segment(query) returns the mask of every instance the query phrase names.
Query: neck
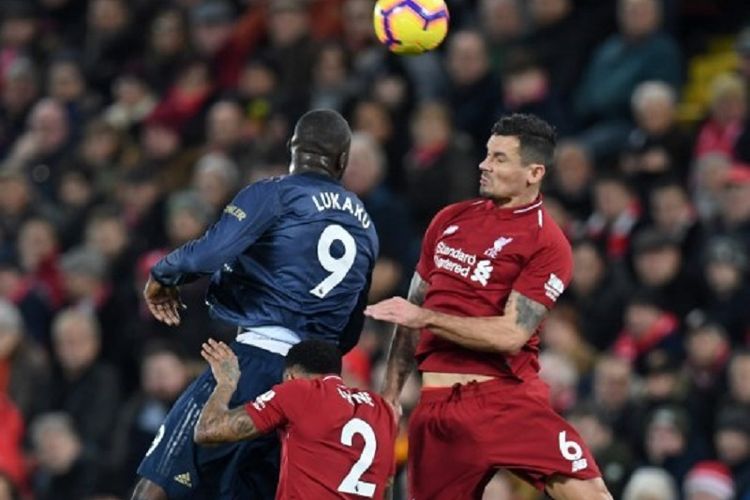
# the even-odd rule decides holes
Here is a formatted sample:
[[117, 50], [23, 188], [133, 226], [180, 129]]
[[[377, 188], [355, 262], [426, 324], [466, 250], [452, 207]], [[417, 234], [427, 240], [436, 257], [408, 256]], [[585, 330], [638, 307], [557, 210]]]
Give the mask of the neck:
[[493, 201], [498, 208], [514, 208], [528, 205], [535, 201], [539, 196], [539, 189], [534, 189], [536, 190], [526, 192], [516, 196], [496, 198], [492, 198]]

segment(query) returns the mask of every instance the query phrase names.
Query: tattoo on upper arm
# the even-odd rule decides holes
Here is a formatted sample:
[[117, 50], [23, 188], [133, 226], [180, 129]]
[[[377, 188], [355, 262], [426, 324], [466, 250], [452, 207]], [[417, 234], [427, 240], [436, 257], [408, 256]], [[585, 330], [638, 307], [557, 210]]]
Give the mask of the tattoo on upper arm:
[[513, 291], [509, 300], [509, 304], [515, 308], [516, 325], [522, 328], [531, 335], [538, 327], [549, 311], [546, 306], [527, 297], [517, 292]]
[[416, 271], [413, 275], [410, 285], [407, 298], [411, 302], [417, 305], [422, 305], [424, 302], [428, 287], [428, 283], [424, 280], [422, 278]]

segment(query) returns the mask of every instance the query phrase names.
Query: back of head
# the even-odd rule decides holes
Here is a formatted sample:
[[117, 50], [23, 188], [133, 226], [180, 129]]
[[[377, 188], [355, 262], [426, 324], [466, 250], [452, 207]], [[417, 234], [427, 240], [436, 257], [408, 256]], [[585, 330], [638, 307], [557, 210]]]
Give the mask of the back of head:
[[306, 340], [297, 344], [290, 349], [286, 356], [285, 363], [287, 370], [294, 370], [303, 372], [309, 375], [340, 374], [342, 365], [341, 358], [341, 353], [336, 346], [328, 342], [317, 340]]
[[336, 177], [340, 177], [347, 164], [351, 138], [351, 130], [345, 119], [336, 111], [325, 109], [319, 109], [306, 112], [297, 122], [290, 144], [292, 156], [293, 171], [300, 168], [324, 170]]
[[529, 114], [516, 113], [503, 117], [495, 123], [492, 129], [492, 135], [517, 137], [519, 141], [521, 161], [526, 165], [537, 164], [543, 165], [548, 169], [552, 167], [557, 136], [555, 129], [548, 123], [539, 117]]

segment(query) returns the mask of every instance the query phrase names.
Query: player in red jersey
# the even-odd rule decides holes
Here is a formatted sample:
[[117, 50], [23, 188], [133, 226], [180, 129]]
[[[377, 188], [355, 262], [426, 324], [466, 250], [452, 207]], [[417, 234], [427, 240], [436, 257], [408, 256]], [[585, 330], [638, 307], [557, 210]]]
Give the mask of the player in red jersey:
[[550, 408], [547, 385], [538, 377], [539, 325], [569, 282], [572, 274], [572, 253], [569, 243], [543, 206], [539, 187], [552, 161], [556, 133], [545, 121], [533, 116], [515, 114], [498, 120], [487, 143], [487, 157], [481, 162], [480, 199], [450, 205], [436, 215], [423, 238], [422, 252], [407, 299], [391, 298], [365, 309], [368, 316], [397, 324], [391, 347], [383, 396], [395, 405], [407, 376], [413, 368], [415, 356], [422, 375], [423, 389], [419, 404], [409, 419], [409, 477], [412, 500], [428, 500], [478, 498], [497, 468], [507, 468], [558, 500], [611, 500], [594, 459], [576, 431]]
[[286, 357], [285, 381], [246, 405], [233, 409], [227, 407], [240, 376], [238, 361], [231, 349], [223, 343], [210, 340], [203, 345], [202, 356], [210, 363], [217, 385], [202, 411], [195, 429], [195, 442], [206, 445], [250, 439], [279, 429], [282, 442], [281, 469], [276, 499], [346, 499], [383, 498], [389, 480], [395, 472], [394, 447], [396, 424], [394, 413], [386, 401], [376, 394], [347, 387], [340, 378], [341, 357], [336, 347], [326, 342], [311, 340], [298, 343], [290, 349]]

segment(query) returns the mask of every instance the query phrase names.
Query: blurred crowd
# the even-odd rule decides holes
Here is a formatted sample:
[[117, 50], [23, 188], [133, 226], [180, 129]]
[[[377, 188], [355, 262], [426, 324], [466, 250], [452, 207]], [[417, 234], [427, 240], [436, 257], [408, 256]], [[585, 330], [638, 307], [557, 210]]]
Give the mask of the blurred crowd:
[[[741, 0], [449, 0], [451, 31], [441, 49], [418, 57], [394, 57], [374, 40], [371, 0], [1, 0], [0, 17], [0, 499], [126, 499], [138, 465], [172, 403], [201, 368], [199, 345], [208, 336], [231, 340], [233, 328], [210, 320], [203, 302], [205, 279], [182, 288], [186, 310], [180, 327], [165, 327], [149, 316], [140, 295], [151, 266], [168, 251], [203, 233], [243, 185], [287, 171], [289, 129], [305, 110], [326, 106], [342, 112], [356, 132], [344, 184], [362, 198], [382, 241], [370, 301], [404, 293], [414, 267], [422, 233], [438, 208], [477, 195], [478, 166], [492, 123], [505, 112], [532, 112], [555, 124], [561, 137], [556, 162], [545, 182], [545, 204], [569, 236], [574, 249], [575, 277], [543, 328], [542, 376], [550, 383], [554, 407], [572, 421], [586, 439], [616, 500], [750, 500], [750, 95], [750, 4]], [[345, 376], [352, 384], [378, 388], [391, 327], [367, 322], [359, 346], [345, 358]], [[705, 77], [692, 117], [684, 112], [694, 62], [712, 55], [731, 61], [727, 68]], [[538, 499], [515, 478], [500, 473], [487, 485], [486, 500]], [[404, 494], [403, 465], [407, 455], [405, 422], [398, 444], [398, 499]], [[419, 394], [416, 377], [404, 393], [406, 416]]]

